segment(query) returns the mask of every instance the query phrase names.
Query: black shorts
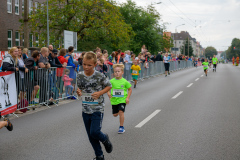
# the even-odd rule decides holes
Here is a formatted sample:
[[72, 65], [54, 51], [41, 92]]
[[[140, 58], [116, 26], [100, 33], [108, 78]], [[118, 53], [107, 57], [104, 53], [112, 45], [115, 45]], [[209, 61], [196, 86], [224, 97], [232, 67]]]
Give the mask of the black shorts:
[[116, 114], [117, 113], [121, 110], [121, 111], [125, 112], [126, 103], [121, 103], [117, 105], [112, 105], [112, 114]]
[[209, 69], [204, 69], [204, 72], [207, 70]]
[[170, 64], [168, 63], [164, 63], [165, 69], [165, 71], [169, 71], [169, 68]]
[[215, 64], [213, 64], [213, 67], [216, 68], [218, 66]]

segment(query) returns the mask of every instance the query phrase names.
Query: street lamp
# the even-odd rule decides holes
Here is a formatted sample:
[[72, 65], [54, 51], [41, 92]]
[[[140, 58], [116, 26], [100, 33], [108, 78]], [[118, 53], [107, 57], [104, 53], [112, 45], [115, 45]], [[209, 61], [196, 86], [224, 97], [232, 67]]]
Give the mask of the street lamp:
[[47, 1], [47, 46], [49, 46], [49, 20], [48, 7], [48, 0]]
[[[175, 56], [176, 54], [176, 40], [174, 39], [175, 35], [173, 37], [173, 39], [175, 42], [174, 51], [175, 49]], [[184, 25], [186, 24], [182, 24], [180, 25], [179, 25], [175, 27], [175, 31], [176, 33], [175, 34], [177, 33], [177, 27]]]
[[151, 3], [151, 5], [161, 4], [163, 2], [154, 2], [156, 3]]

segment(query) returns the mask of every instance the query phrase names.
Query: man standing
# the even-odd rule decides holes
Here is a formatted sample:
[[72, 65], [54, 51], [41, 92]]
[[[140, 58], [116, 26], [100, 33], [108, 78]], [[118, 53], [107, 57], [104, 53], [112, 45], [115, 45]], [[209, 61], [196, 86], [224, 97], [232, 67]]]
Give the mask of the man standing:
[[128, 50], [124, 53], [126, 53], [125, 56], [125, 62], [124, 60], [125, 64], [127, 79], [128, 81], [131, 80], [131, 74], [130, 69], [132, 65], [131, 55], [129, 54], [132, 53]]

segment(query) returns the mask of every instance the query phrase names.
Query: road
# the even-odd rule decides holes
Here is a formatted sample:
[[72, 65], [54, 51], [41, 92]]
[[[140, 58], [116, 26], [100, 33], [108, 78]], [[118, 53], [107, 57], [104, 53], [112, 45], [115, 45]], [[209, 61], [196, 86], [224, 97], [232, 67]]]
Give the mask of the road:
[[[136, 89], [133, 88], [133, 94], [130, 99], [130, 104], [127, 106], [125, 116], [125, 125], [126, 133], [119, 135], [117, 133], [119, 125], [119, 120], [111, 115], [111, 108], [109, 100], [107, 99], [102, 131], [108, 133], [114, 147], [112, 154], [107, 154], [104, 149], [105, 160], [131, 160], [135, 159], [140, 160], [239, 160], [240, 158], [240, 96], [240, 69], [230, 64], [219, 64], [216, 73], [211, 71], [208, 73], [208, 77], [203, 76], [203, 67], [186, 69], [171, 73], [171, 75], [165, 78], [164, 75], [146, 80], [138, 84]], [[89, 160], [95, 156], [87, 137], [81, 115], [81, 101], [74, 101], [71, 103], [63, 105], [18, 118], [13, 119], [14, 129], [11, 133], [4, 128], [0, 130], [0, 141], [1, 145], [0, 156], [0, 160]], [[157, 110], [158, 113], [147, 121], [142, 121]]]

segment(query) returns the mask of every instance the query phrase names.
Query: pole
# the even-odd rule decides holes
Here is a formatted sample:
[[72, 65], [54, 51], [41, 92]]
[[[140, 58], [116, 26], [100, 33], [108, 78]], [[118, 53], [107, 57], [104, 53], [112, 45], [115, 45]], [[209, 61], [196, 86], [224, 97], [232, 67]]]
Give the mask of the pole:
[[48, 8], [48, 0], [47, 1], [47, 46], [49, 46], [49, 21]]
[[188, 58], [189, 56], [189, 35], [188, 37]]
[[29, 48], [29, 37], [28, 22], [29, 7], [29, 5], [28, 0], [24, 0], [24, 48]]

